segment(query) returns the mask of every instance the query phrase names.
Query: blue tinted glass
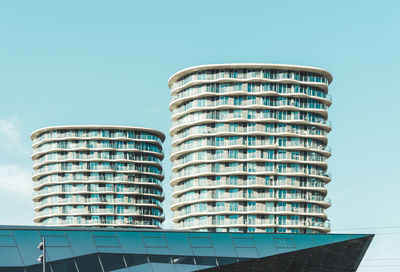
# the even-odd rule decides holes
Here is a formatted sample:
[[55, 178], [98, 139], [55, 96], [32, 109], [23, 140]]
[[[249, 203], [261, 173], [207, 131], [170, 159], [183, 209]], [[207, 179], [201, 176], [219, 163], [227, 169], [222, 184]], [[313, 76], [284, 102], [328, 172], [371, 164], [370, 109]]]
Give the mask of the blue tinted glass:
[[249, 248], [243, 247], [241, 248], [236, 248], [236, 251], [239, 258], [257, 258], [259, 257], [257, 252], [256, 248]]
[[0, 236], [0, 247], [14, 246], [16, 245], [12, 236]]
[[39, 232], [41, 236], [64, 236], [66, 235], [64, 231], [49, 230], [51, 231], [45, 230], [47, 231], [41, 231]]
[[188, 235], [186, 236], [191, 237], [209, 237], [209, 233], [205, 232], [190, 232], [186, 234]]
[[12, 235], [12, 231], [10, 230], [0, 230], [0, 235]]
[[141, 232], [141, 236], [144, 237], [164, 237], [164, 232]]
[[312, 237], [314, 236], [312, 235], [305, 234], [301, 234], [299, 235], [293, 235], [293, 237], [295, 241], [296, 249], [301, 249], [313, 247], [318, 245], [315, 245]]
[[72, 258], [73, 256], [72, 252], [70, 248], [71, 247], [47, 247], [46, 245], [46, 255], [49, 261], [59, 260], [65, 258]]
[[277, 253], [272, 236], [273, 235], [267, 234], [253, 234], [253, 238], [258, 252], [261, 258], [262, 257], [269, 256], [273, 255]]
[[295, 246], [293, 238], [274, 238], [274, 243], [276, 248], [295, 248]]
[[189, 264], [193, 265], [195, 264], [194, 259], [194, 257], [192, 256], [182, 256], [178, 255], [180, 256], [172, 256], [172, 263], [177, 264]]
[[231, 237], [234, 238], [253, 238], [253, 235], [248, 233], [230, 233]]
[[202, 247], [204, 248], [198, 247], [199, 248], [193, 247], [192, 250], [194, 254], [194, 256], [215, 256], [215, 252], [214, 248], [210, 248]]
[[197, 271], [198, 269], [197, 265], [180, 264], [176, 264], [175, 267], [177, 271], [178, 272], [186, 272]]
[[87, 255], [81, 256], [76, 258], [76, 262], [78, 266], [79, 271], [85, 271], [98, 272], [102, 272], [102, 271], [98, 258], [97, 254], [89, 254], [91, 255]]
[[148, 253], [151, 254], [158, 254], [167, 255], [171, 255], [171, 253], [169, 249], [170, 248], [164, 247], [166, 248], [160, 247], [148, 247], [147, 250]]
[[217, 261], [219, 266], [228, 264], [237, 263], [238, 261], [238, 259], [237, 258], [227, 257], [217, 257]]
[[77, 271], [76, 268], [74, 261], [74, 259], [65, 259], [54, 263], [51, 263], [52, 271], [61, 272], [75, 272]]
[[49, 237], [44, 237], [45, 239], [45, 243], [46, 247], [49, 246], [69, 246], [69, 243], [66, 237], [48, 236]]
[[123, 253], [121, 248], [119, 247], [97, 247], [98, 251], [98, 252], [105, 253]]
[[217, 256], [225, 257], [237, 257], [230, 234], [224, 233], [210, 233], [210, 236]]
[[125, 254], [124, 256], [126, 263], [128, 267], [132, 267], [143, 264], [148, 263], [148, 259], [147, 255], [141, 254]]
[[149, 261], [151, 263], [171, 263], [172, 261], [171, 256], [167, 255], [148, 255]]
[[118, 239], [115, 237], [94, 237], [95, 243], [97, 247], [120, 247]]
[[167, 233], [165, 234], [168, 245], [172, 253], [176, 255], [193, 255], [191, 248], [189, 245], [188, 240], [185, 233]]
[[146, 253], [145, 247], [144, 247], [142, 239], [139, 232], [121, 232], [119, 233], [118, 234], [119, 240], [122, 248], [125, 253], [131, 253], [142, 254]]
[[142, 264], [131, 267], [129, 267], [129, 271], [134, 272], [154, 272], [150, 263], [145, 263], [147, 264]]
[[[17, 247], [0, 247], [0, 254], [1, 266], [6, 266], [4, 267], [11, 266], [23, 266], [23, 264], [19, 253]], [[38, 257], [40, 254], [37, 255], [37, 256]]]
[[[42, 264], [37, 263], [36, 265], [29, 266], [25, 268], [26, 270], [26, 272], [41, 272], [43, 271], [43, 267]], [[49, 263], [46, 263], [46, 271], [51, 271], [50, 268], [50, 267]], [[12, 272], [14, 272], [13, 270]]]
[[209, 257], [195, 256], [195, 258], [196, 264], [200, 266], [200, 265], [215, 266], [217, 265], [216, 257]]
[[124, 268], [126, 268], [125, 263], [123, 259], [123, 255], [117, 254], [100, 254], [100, 260], [102, 264], [105, 271], [112, 271]]
[[233, 239], [233, 242], [236, 247], [255, 247], [255, 245], [253, 239], [247, 239], [249, 238], [244, 239], [236, 238], [237, 239]]
[[165, 239], [165, 238], [148, 237], [144, 237], [142, 238], [146, 247], [167, 247], [167, 245]]
[[159, 263], [151, 263], [152, 266], [154, 271], [166, 271], [164, 272], [172, 271], [176, 271], [174, 266], [173, 264]]
[[67, 232], [68, 238], [75, 256], [79, 256], [93, 253], [97, 252], [97, 250], [90, 232], [88, 231], [69, 231]]
[[[349, 239], [355, 239], [360, 237], [364, 237], [364, 235], [345, 235], [347, 234], [342, 235], [338, 234], [333, 234], [335, 235], [329, 235], [330, 239], [331, 237], [331, 242], [334, 243], [348, 240]], [[322, 239], [323, 239], [322, 235], [313, 235], [313, 239], [316, 241]]]
[[116, 233], [111, 231], [92, 231], [92, 235], [95, 236], [116, 236]]
[[214, 266], [201, 265], [197, 265], [198, 269], [198, 270], [207, 269], [212, 267]]
[[212, 247], [211, 239], [209, 237], [205, 237], [203, 238], [189, 238], [189, 242], [192, 247]]
[[13, 231], [16, 242], [24, 263], [27, 266], [39, 263], [37, 261], [38, 256], [41, 254], [41, 251], [37, 249], [37, 245], [41, 242], [41, 238], [39, 235], [38, 231], [28, 230], [17, 230]]

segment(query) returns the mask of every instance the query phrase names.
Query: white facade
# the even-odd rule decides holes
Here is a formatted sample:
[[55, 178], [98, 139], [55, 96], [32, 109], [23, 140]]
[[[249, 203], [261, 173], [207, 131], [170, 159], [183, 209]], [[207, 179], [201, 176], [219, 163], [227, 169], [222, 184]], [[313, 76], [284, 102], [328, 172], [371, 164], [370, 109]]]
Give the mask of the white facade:
[[33, 187], [34, 191], [33, 198], [36, 213], [33, 221], [41, 225], [74, 226], [121, 227], [142, 227], [159, 228], [164, 219], [161, 203], [164, 199], [164, 194], [162, 188], [163, 175], [162, 164], [163, 155], [162, 146], [165, 136], [159, 131], [143, 128], [119, 126], [60, 126], [40, 129], [32, 133]]
[[331, 205], [327, 195], [327, 185], [331, 179], [327, 171], [327, 159], [330, 155], [330, 150], [327, 146], [327, 134], [331, 130], [327, 110], [331, 103], [328, 93], [328, 86], [333, 77], [324, 70], [318, 68], [288, 65], [264, 64], [221, 64], [192, 67], [176, 73], [170, 78], [171, 98], [170, 108], [172, 123], [170, 133], [172, 137], [172, 148], [170, 159], [173, 163], [171, 183], [173, 190], [173, 202], [172, 206], [174, 227], [179, 229], [209, 231], [303, 233], [325, 233], [331, 231], [325, 210]]

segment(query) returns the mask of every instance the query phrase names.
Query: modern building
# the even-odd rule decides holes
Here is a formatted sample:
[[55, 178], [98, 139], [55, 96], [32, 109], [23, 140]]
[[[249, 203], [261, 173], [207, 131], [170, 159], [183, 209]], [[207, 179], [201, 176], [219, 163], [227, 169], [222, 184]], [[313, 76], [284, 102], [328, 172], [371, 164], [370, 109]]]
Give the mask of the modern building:
[[170, 156], [173, 165], [171, 182], [174, 200], [172, 206], [175, 228], [186, 230], [246, 232], [299, 233], [326, 233], [330, 231], [326, 210], [331, 205], [327, 193], [327, 185], [331, 179], [327, 171], [327, 159], [331, 154], [327, 142], [327, 135], [331, 128], [327, 111], [332, 102], [328, 94], [328, 86], [332, 80], [331, 74], [320, 68], [290, 65], [264, 64], [219, 64], [190, 67], [176, 73], [168, 80], [171, 91], [171, 101], [169, 107], [172, 113], [170, 134], [172, 138], [172, 150]]
[[42, 128], [32, 133], [33, 186], [34, 192], [33, 197], [35, 213], [34, 222], [41, 225], [68, 226], [125, 227], [159, 228], [164, 219], [163, 210], [161, 204], [164, 199], [164, 195], [162, 187], [163, 175], [162, 162], [163, 158], [162, 143], [166, 137], [162, 133], [153, 129], [123, 126], [96, 126], [62, 126]]
[[42, 272], [42, 265], [37, 259], [43, 252], [36, 247], [44, 238], [45, 250], [46, 271], [61, 272], [104, 272], [113, 271], [184, 272], [195, 271], [280, 272], [284, 271], [291, 272], [303, 271], [308, 272], [318, 271], [331, 272], [355, 272], [359, 265], [374, 235], [350, 234], [282, 234], [256, 233], [210, 233], [155, 230], [88, 228], [10, 226], [0, 226], [0, 272]]

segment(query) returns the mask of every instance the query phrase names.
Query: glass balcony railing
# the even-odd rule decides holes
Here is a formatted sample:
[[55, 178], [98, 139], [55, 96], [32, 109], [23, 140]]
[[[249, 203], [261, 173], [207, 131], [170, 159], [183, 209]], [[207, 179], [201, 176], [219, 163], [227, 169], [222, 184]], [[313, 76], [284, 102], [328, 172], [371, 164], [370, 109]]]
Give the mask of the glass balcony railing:
[[242, 72], [242, 70], [232, 70], [226, 69], [224, 70], [210, 70], [206, 71], [196, 72], [186, 75], [177, 81], [172, 84], [171, 89], [173, 90], [194, 81], [202, 81], [224, 79], [262, 79], [281, 80], [285, 79], [298, 81], [310, 83], [322, 83], [326, 85], [329, 84], [328, 79], [317, 74], [309, 72], [301, 72], [286, 70], [265, 70], [261, 69], [254, 73]]
[[87, 130], [63, 130], [62, 132], [54, 131], [45, 132], [41, 134], [37, 137], [33, 139], [33, 146], [45, 140], [51, 139], [55, 139], [78, 138], [80, 139], [85, 138], [100, 138], [105, 140], [114, 139], [119, 139], [123, 138], [137, 140], [146, 140], [155, 141], [162, 145], [162, 141], [158, 136], [147, 134], [139, 134], [131, 132], [125, 131], [116, 132], [112, 132], [108, 130], [90, 130], [90, 132]]
[[190, 157], [176, 160], [173, 161], [173, 168], [182, 167], [186, 164], [192, 162], [200, 163], [198, 162], [207, 161], [215, 162], [222, 161], [249, 160], [266, 161], [264, 162], [273, 161], [271, 162], [280, 161], [285, 161], [307, 163], [326, 163], [327, 157], [317, 155], [311, 156], [297, 155], [295, 156], [291, 154], [273, 154], [275, 155], [265, 157], [261, 155], [261, 151], [257, 151], [251, 154], [243, 153], [238, 153], [238, 155], [233, 156], [229, 156], [229, 151], [226, 150], [222, 152], [217, 154], [198, 155], [198, 153], [194, 152], [190, 154]]
[[306, 189], [310, 189], [327, 190], [327, 184], [323, 182], [317, 181], [302, 181], [289, 179], [279, 180], [268, 180], [262, 179], [250, 180], [240, 179], [233, 181], [228, 179], [214, 180], [201, 179], [203, 180], [195, 179], [189, 182], [178, 185], [173, 186], [173, 193], [181, 193], [184, 191], [207, 189], [218, 187], [229, 187], [233, 188], [238, 187], [252, 188], [252, 186], [264, 186], [269, 188], [280, 187], [289, 187]]
[[198, 126], [192, 126], [188, 128], [182, 130], [178, 133], [172, 136], [172, 141], [173, 143], [187, 137], [194, 136], [202, 135], [206, 136], [210, 134], [222, 134], [220, 133], [230, 134], [251, 133], [253, 132], [259, 134], [260, 132], [264, 134], [292, 134], [304, 136], [327, 136], [328, 132], [313, 126], [308, 129], [299, 129], [286, 124], [280, 124], [285, 126], [283, 127], [271, 128], [269, 124], [249, 123], [242, 124], [239, 126], [236, 124], [224, 124], [219, 123], [218, 127], [206, 126], [202, 125]]
[[193, 125], [197, 122], [202, 122], [219, 121], [219, 120], [228, 122], [230, 120], [240, 119], [244, 119], [248, 121], [253, 120], [259, 122], [270, 122], [272, 119], [277, 121], [288, 122], [300, 122], [306, 124], [310, 124], [321, 125], [326, 126], [330, 128], [332, 125], [331, 121], [325, 119], [321, 117], [315, 118], [311, 118], [296, 116], [287, 115], [286, 117], [280, 117], [278, 113], [271, 113], [267, 114], [264, 112], [255, 113], [250, 115], [246, 111], [248, 110], [244, 110], [240, 113], [233, 113], [219, 114], [203, 112], [199, 113], [192, 113], [188, 114], [181, 118], [177, 120], [172, 121], [171, 126], [173, 130], [176, 127], [188, 124]]
[[101, 150], [108, 149], [112, 149], [124, 151], [132, 151], [130, 150], [137, 151], [135, 150], [142, 151], [149, 151], [161, 154], [162, 156], [163, 152], [159, 147], [153, 145], [147, 144], [133, 144], [135, 143], [130, 144], [125, 142], [113, 143], [107, 142], [109, 143], [105, 143], [94, 141], [90, 142], [86, 141], [79, 141], [78, 143], [68, 142], [53, 142], [45, 143], [37, 147], [32, 150], [32, 155], [44, 151], [49, 151], [57, 149], [64, 150], [82, 149], [86, 149], [96, 151], [96, 149]]
[[256, 99], [248, 100], [244, 100], [239, 103], [235, 103], [235, 98], [232, 97], [227, 99], [214, 101], [210, 99], [204, 100], [194, 101], [198, 103], [191, 102], [182, 106], [177, 107], [172, 110], [172, 117], [176, 116], [176, 115], [187, 111], [191, 109], [204, 110], [208, 108], [220, 107], [227, 106], [234, 107], [240, 109], [240, 107], [263, 107], [268, 108], [285, 107], [289, 107], [297, 109], [305, 109], [311, 111], [315, 110], [319, 111], [323, 110], [324, 111], [328, 110], [328, 106], [324, 104], [316, 102], [312, 103], [303, 103], [292, 101], [288, 98], [285, 100], [280, 100], [269, 102], [268, 103], [261, 97], [256, 97]]
[[270, 140], [268, 137], [263, 137], [266, 139], [257, 139], [254, 141], [249, 142], [246, 136], [238, 136], [234, 139], [223, 138], [223, 140], [219, 139], [218, 141], [212, 137], [206, 137], [197, 139], [190, 141], [185, 142], [177, 146], [172, 146], [171, 154], [173, 154], [182, 151], [189, 151], [192, 149], [196, 149], [201, 147], [202, 149], [207, 148], [235, 146], [244, 146], [250, 149], [258, 149], [293, 148], [302, 148], [313, 149], [317, 151], [322, 151], [331, 152], [331, 148], [321, 143], [314, 140], [309, 141], [305, 141], [301, 139], [300, 141], [293, 141], [280, 142], [279, 139]]
[[78, 178], [74, 179], [73, 177], [57, 176], [56, 178], [52, 177], [51, 179], [46, 176], [34, 181], [34, 189], [36, 190], [41, 187], [45, 184], [48, 185], [64, 183], [74, 183], [72, 184], [81, 183], [102, 183], [107, 182], [112, 184], [117, 182], [122, 184], [127, 183], [143, 183], [151, 185], [152, 184], [162, 187], [162, 181], [155, 178], [139, 178], [129, 179], [113, 177], [112, 179], [100, 179], [99, 177], [95, 178], [90, 176], [85, 176]]

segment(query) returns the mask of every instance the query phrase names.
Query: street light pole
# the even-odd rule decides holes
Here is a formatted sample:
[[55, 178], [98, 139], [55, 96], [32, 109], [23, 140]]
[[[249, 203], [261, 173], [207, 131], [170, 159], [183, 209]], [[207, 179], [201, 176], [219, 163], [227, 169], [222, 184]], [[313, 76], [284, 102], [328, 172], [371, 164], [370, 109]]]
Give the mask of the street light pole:
[[46, 238], [42, 237], [42, 242], [39, 243], [38, 248], [39, 250], [43, 251], [43, 254], [40, 255], [37, 260], [38, 260], [38, 261], [43, 263], [43, 272], [46, 272], [45, 267], [47, 266], [45, 265], [46, 259], [46, 254], [45, 243], [45, 239]]

